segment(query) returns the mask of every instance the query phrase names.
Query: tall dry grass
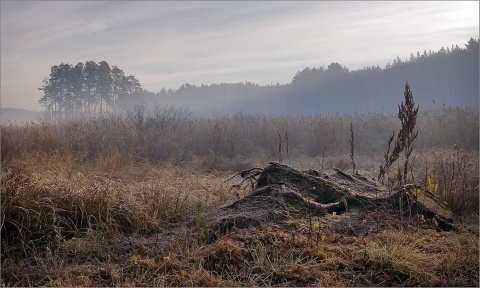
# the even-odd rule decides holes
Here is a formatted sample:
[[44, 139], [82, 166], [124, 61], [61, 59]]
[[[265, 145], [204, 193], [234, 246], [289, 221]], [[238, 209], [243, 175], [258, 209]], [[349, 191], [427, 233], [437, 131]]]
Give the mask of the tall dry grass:
[[452, 147], [446, 148], [435, 148], [415, 153], [411, 165], [412, 170], [411, 174], [410, 181], [421, 185], [444, 201], [448, 203], [450, 207], [457, 216], [465, 220], [474, 220], [478, 222], [479, 206], [479, 155], [478, 151], [460, 149], [458, 145], [453, 145]]
[[[159, 163], [174, 157], [181, 158], [189, 155], [225, 157], [229, 159], [259, 157], [270, 160], [278, 160], [278, 135], [287, 140], [291, 158], [301, 156], [314, 157], [339, 156], [348, 154], [350, 150], [350, 121], [355, 129], [355, 154], [374, 158], [382, 156], [387, 144], [386, 140], [393, 130], [398, 130], [398, 118], [394, 115], [370, 114], [290, 117], [282, 116], [255, 115], [239, 113], [232, 116], [222, 115], [209, 119], [192, 118], [187, 111], [155, 107], [151, 110], [139, 109], [127, 115], [114, 115], [97, 118], [79, 119], [71, 119], [59, 125], [38, 123], [2, 125], [2, 159], [6, 160], [16, 158], [25, 152], [40, 151], [51, 153], [58, 151], [67, 151], [92, 159], [110, 150], [130, 158], [132, 154], [137, 158], [145, 159], [152, 163]], [[414, 144], [416, 150], [451, 147], [456, 144], [463, 150], [478, 150], [478, 115], [468, 110], [457, 108], [447, 108], [437, 111], [425, 112], [417, 117], [419, 135]]]
[[[189, 167], [180, 167], [167, 162], [160, 166], [154, 166], [146, 161], [126, 159], [122, 155], [105, 151], [90, 161], [88, 155], [75, 155], [64, 151], [58, 150], [49, 154], [41, 151], [26, 153], [16, 159], [5, 161], [2, 166], [1, 199], [2, 266], [12, 268], [9, 263], [21, 270], [18, 265], [28, 265], [23, 261], [37, 261], [36, 269], [45, 269], [40, 274], [48, 275], [62, 273], [59, 266], [70, 263], [69, 253], [75, 253], [75, 257], [87, 261], [89, 256], [102, 261], [114, 253], [111, 248], [113, 243], [128, 235], [150, 235], [177, 223], [194, 222], [197, 210], [208, 211], [217, 206], [237, 198], [236, 194], [230, 194], [228, 184], [224, 184], [225, 174], [213, 172], [207, 174]], [[38, 285], [50, 285], [47, 279], [30, 279], [26, 282], [16, 282], [8, 276], [17, 275], [18, 271], [10, 272], [2, 269], [2, 279], [6, 285], [12, 284], [30, 287], [32, 280]], [[68, 247], [81, 245], [69, 252]], [[53, 261], [56, 266], [51, 268], [48, 261]], [[190, 164], [195, 165], [194, 158]]]

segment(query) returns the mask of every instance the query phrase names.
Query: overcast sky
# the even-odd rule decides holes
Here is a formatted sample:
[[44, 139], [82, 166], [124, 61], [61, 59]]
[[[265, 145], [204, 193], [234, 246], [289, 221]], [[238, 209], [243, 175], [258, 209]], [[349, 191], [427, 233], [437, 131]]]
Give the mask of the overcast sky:
[[51, 66], [63, 63], [74, 64], [91, 60], [98, 62], [105, 61], [120, 68], [128, 75], [134, 75], [146, 90], [158, 92], [162, 87], [176, 89], [183, 83], [200, 84], [249, 81], [261, 84], [289, 83], [297, 71], [310, 67], [327, 66], [334, 61], [353, 70], [372, 65], [383, 67], [397, 56], [407, 60], [411, 52], [440, 49], [457, 45], [463, 47], [470, 37], [479, 38], [479, 1], [458, 2], [376, 1], [250, 1], [209, 1], [179, 1], [175, 2], [159, 1], [2, 1], [1, 7], [1, 107], [40, 110], [38, 102], [43, 93], [36, 89], [42, 86], [42, 80], [49, 75]]

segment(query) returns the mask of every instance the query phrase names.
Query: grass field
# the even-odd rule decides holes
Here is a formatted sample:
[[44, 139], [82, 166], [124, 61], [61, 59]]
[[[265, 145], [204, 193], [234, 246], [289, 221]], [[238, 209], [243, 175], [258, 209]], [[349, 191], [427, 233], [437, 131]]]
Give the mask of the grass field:
[[[234, 230], [216, 239], [211, 238], [208, 223], [218, 208], [248, 195], [252, 188], [232, 189], [236, 181], [225, 181], [245, 168], [264, 167], [270, 161], [280, 161], [301, 169], [329, 170], [333, 168], [350, 169], [349, 144], [349, 123], [354, 124], [356, 168], [365, 175], [375, 178], [388, 136], [396, 127], [396, 117], [381, 115], [354, 115], [315, 117], [288, 117], [240, 114], [209, 119], [194, 119], [181, 110], [161, 110], [132, 114], [128, 117], [112, 116], [99, 119], [76, 119], [57, 125], [42, 123], [1, 125], [1, 236], [1, 284], [7, 286], [359, 286], [479, 286], [478, 215], [479, 203], [478, 115], [461, 109], [445, 109], [441, 111], [425, 113], [418, 121], [419, 134], [410, 166], [410, 181], [426, 186], [448, 204], [455, 213], [456, 231], [437, 232], [431, 224], [417, 225], [407, 220], [375, 233], [358, 235], [317, 229], [299, 221], [288, 232], [270, 223], [249, 228]], [[396, 187], [397, 166], [386, 177], [385, 186]]]

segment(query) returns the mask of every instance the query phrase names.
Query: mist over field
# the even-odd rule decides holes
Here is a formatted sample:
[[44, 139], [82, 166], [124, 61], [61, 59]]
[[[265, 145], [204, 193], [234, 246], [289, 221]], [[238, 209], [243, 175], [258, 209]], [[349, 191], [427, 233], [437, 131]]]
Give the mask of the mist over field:
[[433, 51], [411, 53], [409, 60], [403, 60], [398, 57], [385, 67], [371, 66], [356, 70], [350, 70], [335, 61], [326, 66], [306, 68], [296, 73], [289, 84], [261, 85], [250, 82], [228, 83], [218, 83], [198, 86], [187, 83], [183, 84], [177, 89], [165, 89], [155, 92], [144, 89], [134, 75], [127, 76], [123, 70], [104, 61], [98, 63], [91, 61], [74, 65], [67, 63], [52, 66], [50, 76], [45, 78], [44, 85], [40, 88], [45, 94], [38, 102], [44, 106], [44, 113], [29, 113], [19, 110], [17, 114], [5, 109], [1, 118], [2, 123], [9, 121], [41, 120], [40, 118], [57, 121], [78, 116], [95, 116], [114, 113], [125, 113], [137, 107], [180, 107], [191, 111], [195, 117], [211, 117], [217, 115], [232, 115], [236, 113], [300, 116], [312, 115], [385, 113], [389, 114], [396, 113], [398, 104], [402, 99], [402, 88], [407, 81], [413, 90], [416, 102], [422, 111], [432, 111], [450, 107], [459, 107], [469, 109], [478, 114], [479, 108], [479, 65], [479, 41], [472, 38], [462, 48], [457, 45]]

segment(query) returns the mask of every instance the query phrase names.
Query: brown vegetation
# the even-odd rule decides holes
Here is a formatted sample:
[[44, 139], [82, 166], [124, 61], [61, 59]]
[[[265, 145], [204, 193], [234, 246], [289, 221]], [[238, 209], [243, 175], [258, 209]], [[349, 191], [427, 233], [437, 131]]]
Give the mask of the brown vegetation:
[[390, 152], [391, 145], [393, 141], [395, 133], [390, 136], [388, 140], [388, 147], [387, 151], [384, 155], [384, 163], [379, 168], [380, 172], [378, 178], [383, 180], [385, 175], [391, 166], [393, 164], [397, 161], [402, 151], [405, 153], [404, 161], [403, 184], [407, 184], [408, 162], [410, 156], [413, 151], [413, 141], [418, 137], [418, 131], [415, 131], [416, 127], [417, 116], [419, 108], [418, 105], [415, 109], [415, 104], [413, 101], [413, 96], [407, 81], [406, 83], [404, 95], [405, 99], [405, 103], [403, 102], [398, 106], [399, 110], [398, 117], [401, 123], [401, 127], [396, 137], [392, 151]]
[[[344, 169], [349, 167], [349, 122], [355, 123], [355, 162], [358, 170], [373, 177], [385, 140], [396, 124], [394, 116], [374, 115], [298, 117], [260, 116], [240, 114], [209, 119], [182, 118], [177, 121], [145, 114], [142, 122], [120, 117], [72, 120], [60, 125], [33, 124], [1, 126], [2, 177], [1, 181], [2, 285], [9, 286], [296, 286], [478, 286], [478, 115], [458, 108], [420, 114], [417, 122], [419, 134], [409, 161], [409, 181], [426, 188], [448, 203], [455, 213], [456, 231], [436, 232], [433, 222], [416, 225], [407, 219], [398, 225], [385, 227], [378, 231], [353, 235], [348, 231], [328, 230], [319, 218], [306, 216], [305, 221], [292, 220], [289, 231], [274, 223], [260, 223], [254, 227], [239, 228], [214, 238], [208, 224], [221, 207], [247, 196], [252, 191], [248, 184], [232, 189], [233, 180], [225, 182], [235, 173], [255, 166], [262, 167], [281, 155], [283, 162], [304, 170], [312, 168], [325, 171], [337, 167]], [[386, 175], [385, 185], [394, 189], [399, 183], [396, 171]], [[284, 149], [277, 150], [281, 134]]]

